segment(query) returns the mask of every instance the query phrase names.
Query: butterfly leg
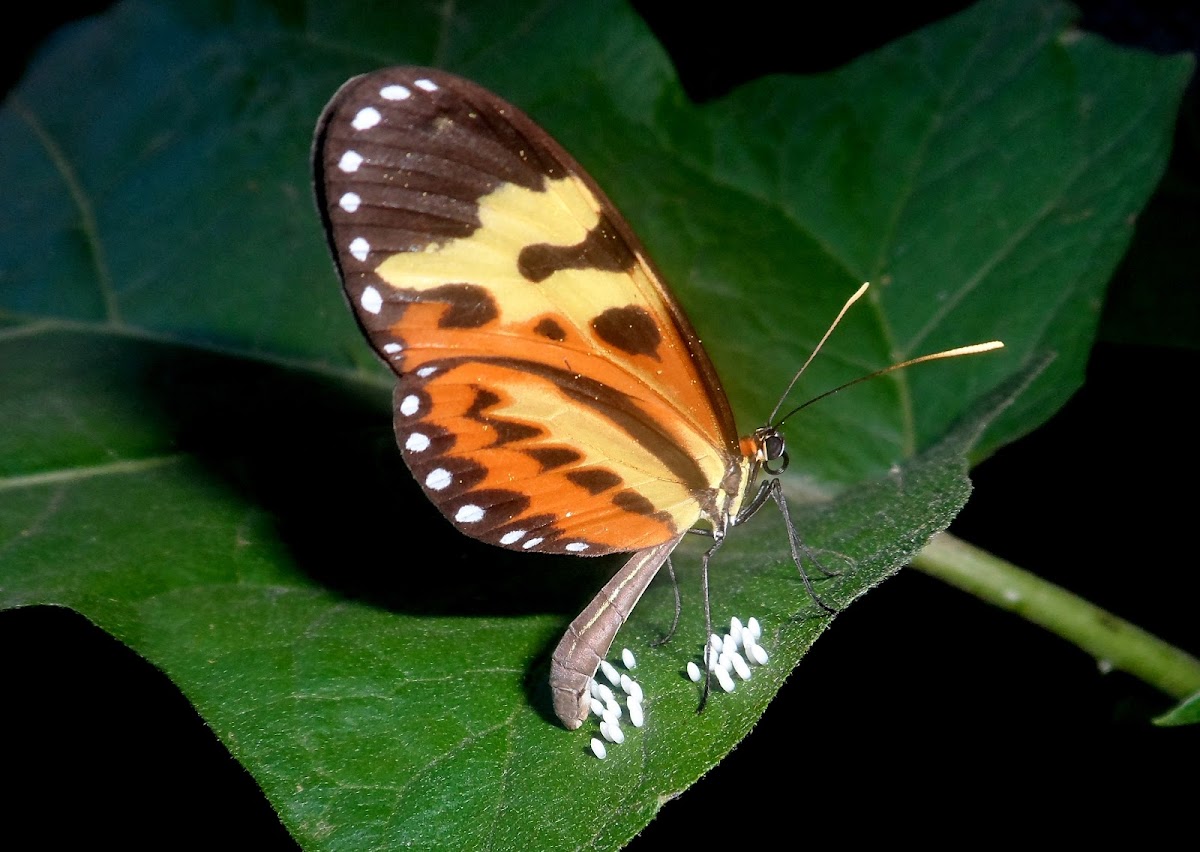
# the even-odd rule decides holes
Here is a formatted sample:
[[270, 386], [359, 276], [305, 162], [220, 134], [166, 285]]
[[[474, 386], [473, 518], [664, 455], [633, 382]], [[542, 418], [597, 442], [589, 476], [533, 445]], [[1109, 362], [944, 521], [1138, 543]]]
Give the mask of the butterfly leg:
[[709, 584], [709, 575], [708, 568], [711, 557], [719, 548], [724, 540], [724, 533], [714, 529], [713, 533], [714, 543], [702, 556], [701, 576], [704, 607], [705, 626], [703, 658], [705, 677], [701, 700], [697, 709], [697, 713], [702, 712], [707, 702], [710, 692], [712, 676], [712, 667], [715, 663], [711, 656], [715, 653], [709, 638], [713, 635], [712, 627]]
[[590, 684], [601, 661], [607, 654], [619, 630], [658, 571], [682, 538], [682, 533], [666, 543], [635, 552], [628, 561], [602, 589], [577, 618], [572, 621], [552, 655], [549, 679], [555, 713], [567, 729], [576, 730], [588, 716]]
[[823, 566], [808, 547], [802, 541], [790, 514], [779, 479], [770, 479], [763, 482], [758, 493], [748, 507], [738, 515], [734, 523], [741, 523], [760, 508], [768, 497], [774, 500], [782, 514], [788, 534], [791, 554], [806, 590], [814, 602], [828, 613], [833, 614], [839, 611], [825, 602], [817, 593], [804, 566], [803, 555], [807, 554], [810, 561], [829, 577], [834, 575]]
[[670, 628], [667, 632], [661, 639], [651, 642], [651, 647], [659, 647], [666, 644], [672, 639], [676, 632], [681, 614], [681, 599], [679, 585], [675, 575], [670, 557], [668, 556], [665, 563], [668, 574], [671, 581], [674, 594], [674, 602], [675, 606], [673, 622]]
[[772, 478], [762, 481], [757, 492], [732, 521], [731, 525], [736, 526], [743, 523], [756, 514], [769, 499], [773, 499], [782, 514], [788, 534], [791, 553], [807, 592], [816, 603], [829, 613], [837, 613], [837, 609], [825, 603], [816, 592], [804, 566], [802, 555], [807, 554], [809, 561], [828, 577], [836, 576], [837, 572], [830, 571], [816, 558], [811, 549], [804, 544], [791, 518], [780, 480]]

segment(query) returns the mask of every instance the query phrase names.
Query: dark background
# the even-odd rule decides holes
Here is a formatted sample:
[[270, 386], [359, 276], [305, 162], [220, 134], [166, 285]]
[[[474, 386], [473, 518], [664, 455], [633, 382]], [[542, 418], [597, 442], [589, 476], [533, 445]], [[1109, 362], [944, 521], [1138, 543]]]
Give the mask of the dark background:
[[[779, 835], [801, 844], [826, 838], [963, 843], [1062, 836], [1075, 843], [1133, 835], [1140, 846], [1193, 833], [1200, 729], [1160, 729], [1148, 722], [1172, 702], [1129, 676], [1102, 672], [1084, 653], [1040, 629], [910, 569], [847, 609], [797, 670], [750, 737], [707, 777], [665, 808], [630, 848], [646, 851], [671, 843], [754, 843]], [[1049, 424], [976, 468], [974, 497], [951, 529], [961, 537], [1057, 583], [1181, 647], [1200, 653], [1200, 579], [1188, 526], [1194, 522], [1198, 471], [1190, 403], [1199, 367], [1200, 115], [1193, 83], [1178, 130], [1171, 168], [1140, 222], [1134, 246], [1115, 279], [1085, 386]], [[0, 614], [0, 727], [5, 743], [0, 771], [11, 791], [0, 808], [7, 837], [32, 836], [10, 848], [111, 845], [121, 848], [295, 847], [255, 785], [164, 676], [72, 612], [37, 608]], [[703, 100], [765, 72], [816, 72], [834, 67], [965, 5], [957, 3], [806, 9], [801, 27], [788, 18], [793, 3], [744, 4], [734, 16], [680, 15], [678, 3], [636, 3], [674, 58], [689, 94]], [[1167, 53], [1200, 48], [1198, 4], [1177, 2], [1086, 2], [1081, 24], [1115, 41]], [[0, 86], [6, 91], [46, 33], [106, 4], [25, 6], [23, 20], [0, 35]]]

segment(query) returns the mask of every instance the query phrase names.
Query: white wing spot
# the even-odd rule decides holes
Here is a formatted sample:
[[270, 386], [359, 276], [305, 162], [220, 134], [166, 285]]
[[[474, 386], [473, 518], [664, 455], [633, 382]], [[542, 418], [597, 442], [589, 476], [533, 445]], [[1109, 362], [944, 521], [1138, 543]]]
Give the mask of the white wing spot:
[[415, 86], [427, 92], [433, 92], [438, 90], [438, 87], [432, 80], [422, 78], [414, 82]]
[[365, 159], [353, 149], [344, 153], [340, 159], [338, 165], [339, 169], [344, 172], [351, 173], [356, 172]]
[[522, 545], [523, 549], [530, 549], [540, 544], [544, 539], [540, 537], [536, 537], [528, 540]]
[[373, 287], [369, 286], [363, 289], [360, 299], [360, 303], [363, 309], [373, 314], [378, 314], [382, 307], [383, 300], [378, 290]]
[[434, 366], [427, 366], [421, 368], [416, 371], [416, 375], [422, 378], [426, 378], [436, 372], [438, 368]]
[[470, 504], [466, 504], [458, 509], [455, 516], [455, 520], [460, 523], [474, 523], [483, 519], [485, 515], [484, 509], [476, 505]]
[[361, 262], [365, 262], [370, 251], [370, 245], [367, 240], [361, 237], [356, 237], [349, 245], [349, 250], [352, 256]]
[[527, 532], [523, 530], [513, 530], [504, 534], [499, 540], [501, 545], [510, 545], [520, 540]]
[[379, 94], [386, 100], [404, 100], [411, 96], [411, 92], [407, 87], [396, 84], [386, 86], [381, 89]]
[[430, 445], [430, 441], [428, 437], [421, 433], [414, 432], [409, 435], [405, 443], [405, 448], [410, 451], [415, 452], [421, 452], [427, 449]]
[[449, 471], [442, 468], [436, 468], [428, 474], [425, 481], [425, 485], [432, 490], [439, 491], [449, 486], [453, 480], [452, 476]]
[[394, 342], [390, 342], [381, 347], [386, 354], [394, 354], [402, 351], [402, 346], [399, 344]]
[[400, 404], [399, 409], [402, 414], [406, 416], [411, 416], [419, 410], [419, 399], [416, 395], [410, 394], [403, 399]]
[[358, 112], [351, 122], [352, 127], [357, 130], [366, 130], [375, 126], [381, 122], [382, 116], [380, 112], [373, 107], [365, 107]]
[[361, 203], [361, 197], [357, 194], [353, 192], [347, 192], [339, 199], [339, 206], [347, 212], [352, 213], [356, 212]]
[[584, 542], [571, 542], [565, 546], [565, 549], [570, 552], [581, 552], [586, 550], [589, 548], [589, 544]]

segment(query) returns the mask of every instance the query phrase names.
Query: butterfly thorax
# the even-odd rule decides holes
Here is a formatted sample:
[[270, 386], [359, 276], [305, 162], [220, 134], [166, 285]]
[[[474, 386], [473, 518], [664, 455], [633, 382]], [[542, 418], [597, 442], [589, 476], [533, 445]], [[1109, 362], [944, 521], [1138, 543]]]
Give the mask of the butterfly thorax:
[[717, 495], [720, 510], [712, 515], [707, 513], [703, 516], [713, 524], [715, 538], [722, 539], [729, 528], [745, 520], [755, 512], [765, 496], [756, 487], [760, 473], [766, 473], [772, 476], [782, 473], [788, 465], [788, 458], [785, 439], [777, 427], [769, 425], [757, 428], [751, 435], [740, 438], [738, 458], [731, 463]]
[[[760, 473], [765, 472], [773, 476], [783, 471], [788, 466], [785, 440], [777, 428], [768, 425], [759, 428], [739, 440], [737, 456], [731, 460], [724, 478], [719, 488], [715, 489], [714, 504], [717, 510], [703, 513], [702, 517], [713, 525], [714, 536], [718, 539], [723, 538], [727, 530], [752, 514], [758, 501], [755, 487]], [[780, 462], [776, 467], [772, 462]]]
[[701, 519], [712, 525], [714, 538], [722, 539], [728, 528], [733, 525], [745, 502], [747, 494], [756, 475], [756, 466], [753, 456], [742, 453], [731, 459], [725, 475], [718, 486], [712, 489], [708, 500], [701, 500]]

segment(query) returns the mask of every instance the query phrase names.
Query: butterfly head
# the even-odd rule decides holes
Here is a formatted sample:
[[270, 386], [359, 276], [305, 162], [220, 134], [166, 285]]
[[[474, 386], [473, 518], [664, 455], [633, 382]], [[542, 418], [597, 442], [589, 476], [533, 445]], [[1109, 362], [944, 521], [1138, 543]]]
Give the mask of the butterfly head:
[[756, 429], [752, 436], [755, 469], [760, 469], [773, 476], [781, 474], [787, 469], [789, 462], [785, 438], [776, 425], [766, 425]]

